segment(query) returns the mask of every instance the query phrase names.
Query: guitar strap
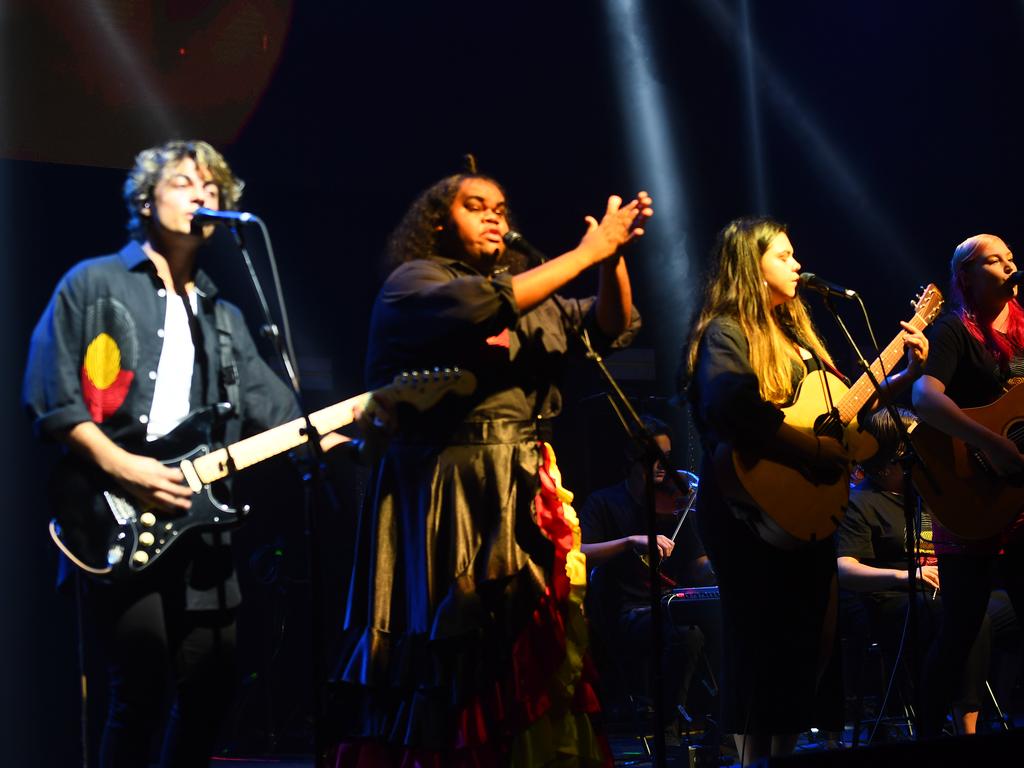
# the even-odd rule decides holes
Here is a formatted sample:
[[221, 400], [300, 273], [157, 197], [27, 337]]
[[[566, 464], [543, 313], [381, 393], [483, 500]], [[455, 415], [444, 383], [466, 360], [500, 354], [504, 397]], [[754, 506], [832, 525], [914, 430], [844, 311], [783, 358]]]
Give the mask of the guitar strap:
[[232, 405], [237, 416], [242, 418], [239, 377], [232, 346], [232, 331], [230, 314], [225, 306], [219, 301], [214, 301], [214, 307], [220, 366], [220, 373], [219, 378], [223, 399]]

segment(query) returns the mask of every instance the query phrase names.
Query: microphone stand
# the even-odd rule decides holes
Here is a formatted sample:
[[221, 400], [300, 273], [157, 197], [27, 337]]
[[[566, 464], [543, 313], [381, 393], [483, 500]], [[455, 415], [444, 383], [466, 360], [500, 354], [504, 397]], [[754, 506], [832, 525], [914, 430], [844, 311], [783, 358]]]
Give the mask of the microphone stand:
[[321, 557], [317, 543], [319, 539], [315, 500], [329, 495], [324, 493], [324, 475], [325, 469], [319, 433], [310, 421], [309, 412], [304, 406], [295, 353], [288, 328], [287, 314], [268, 231], [260, 217], [253, 216], [250, 221], [258, 225], [263, 236], [277, 288], [277, 297], [285, 330], [283, 338], [272, 317], [268, 303], [245, 243], [244, 232], [233, 222], [228, 225], [242, 256], [264, 320], [261, 333], [270, 340], [286, 374], [288, 382], [305, 421], [305, 431], [310, 454], [302, 463], [304, 525], [311, 610], [310, 624], [311, 638], [311, 664], [313, 712], [314, 767], [326, 765], [326, 748], [324, 728], [325, 694], [324, 683], [326, 672], [324, 661], [325, 633], [323, 615], [323, 585]]
[[[653, 762], [655, 768], [666, 768], [664, 676], [661, 672], [664, 642], [659, 570], [660, 558], [657, 542], [657, 528], [653, 476], [654, 461], [660, 461], [666, 473], [683, 496], [688, 495], [692, 490], [683, 481], [642, 420], [592, 344], [586, 328], [581, 327], [577, 335], [585, 351], [585, 357], [593, 362], [608, 386], [608, 390], [605, 394], [628, 436], [644, 444], [645, 480], [645, 513], [647, 533], [649, 596], [649, 604], [651, 611], [651, 660], [649, 666], [649, 675], [655, 720]], [[532, 260], [541, 264], [547, 261], [544, 254], [527, 243], [520, 237], [514, 242], [505, 241], [509, 246], [522, 252]], [[575, 324], [556, 294], [551, 296], [568, 328]], [[678, 526], [682, 525], [692, 505], [683, 510]]]
[[[896, 408], [891, 402], [886, 402], [885, 407], [899, 433], [906, 450], [901, 462], [903, 477], [903, 492], [902, 496], [905, 525], [906, 553], [908, 572], [908, 605], [907, 634], [909, 638], [912, 691], [912, 720], [916, 730], [914, 736], [919, 741], [921, 736], [919, 719], [922, 671], [918, 640], [919, 634], [919, 615], [916, 553], [916, 519], [917, 497], [912, 481], [912, 469], [916, 463], [929, 478], [931, 474], [925, 462], [915, 450], [909, 437], [909, 433]], [[835, 320], [856, 358], [859, 365], [867, 376], [882, 403], [883, 397], [881, 386], [871, 366], [866, 360], [834, 305], [830, 294], [825, 294], [823, 302]], [[887, 378], [879, 352], [876, 358], [883, 374]], [[895, 675], [899, 659], [898, 655], [894, 662], [893, 674]]]
[[[644, 445], [645, 489], [645, 511], [647, 534], [649, 593], [651, 615], [651, 659], [649, 665], [649, 676], [654, 708], [654, 765], [660, 768], [666, 767], [664, 679], [661, 668], [663, 660], [664, 636], [664, 618], [661, 610], [660, 569], [660, 557], [657, 545], [657, 523], [655, 503], [655, 492], [652, 469], [656, 461], [660, 461], [666, 473], [683, 496], [696, 491], [683, 481], [644, 423], [592, 344], [586, 329], [582, 327], [579, 336], [585, 351], [585, 357], [594, 363], [608, 387], [606, 394], [612, 407], [628, 436]], [[677, 525], [681, 527], [693, 505], [684, 508]]]

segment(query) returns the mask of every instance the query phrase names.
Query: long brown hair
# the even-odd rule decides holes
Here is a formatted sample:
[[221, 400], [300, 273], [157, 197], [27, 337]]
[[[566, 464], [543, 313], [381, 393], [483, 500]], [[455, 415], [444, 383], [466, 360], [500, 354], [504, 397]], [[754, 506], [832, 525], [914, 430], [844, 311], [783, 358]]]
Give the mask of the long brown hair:
[[806, 347], [831, 367], [832, 361], [812, 323], [806, 306], [799, 296], [772, 309], [770, 294], [761, 267], [761, 259], [775, 235], [788, 231], [784, 224], [767, 217], [745, 217], [734, 220], [719, 232], [712, 255], [712, 263], [702, 308], [689, 340], [686, 363], [689, 376], [694, 374], [700, 342], [710, 322], [717, 317], [731, 317], [738, 322], [748, 341], [751, 365], [758, 377], [760, 394], [764, 400], [779, 405], [789, 402], [794, 394], [793, 372], [795, 366], [803, 366], [793, 341]]

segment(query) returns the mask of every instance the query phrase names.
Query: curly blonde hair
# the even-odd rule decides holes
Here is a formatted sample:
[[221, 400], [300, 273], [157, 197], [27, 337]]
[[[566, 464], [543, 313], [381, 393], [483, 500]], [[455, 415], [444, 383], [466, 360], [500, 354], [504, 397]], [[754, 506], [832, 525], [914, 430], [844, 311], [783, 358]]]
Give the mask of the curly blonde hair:
[[140, 212], [151, 199], [155, 187], [170, 167], [174, 167], [187, 157], [193, 159], [197, 166], [208, 170], [220, 192], [220, 209], [225, 210], [235, 210], [244, 188], [244, 182], [235, 175], [222, 155], [207, 142], [199, 140], [175, 140], [143, 150], [136, 156], [133, 168], [129, 172], [124, 185], [123, 195], [129, 214], [127, 228], [131, 237], [136, 240], [145, 240], [147, 219]]

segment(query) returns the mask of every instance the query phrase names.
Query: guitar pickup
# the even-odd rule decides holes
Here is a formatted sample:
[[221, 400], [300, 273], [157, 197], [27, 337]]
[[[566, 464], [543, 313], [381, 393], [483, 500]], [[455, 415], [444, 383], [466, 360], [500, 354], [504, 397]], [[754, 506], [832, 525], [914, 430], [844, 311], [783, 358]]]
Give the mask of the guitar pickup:
[[202, 490], [203, 485], [191, 460], [185, 459], [179, 464], [179, 468], [183, 474], [186, 482], [192, 491], [197, 494]]

